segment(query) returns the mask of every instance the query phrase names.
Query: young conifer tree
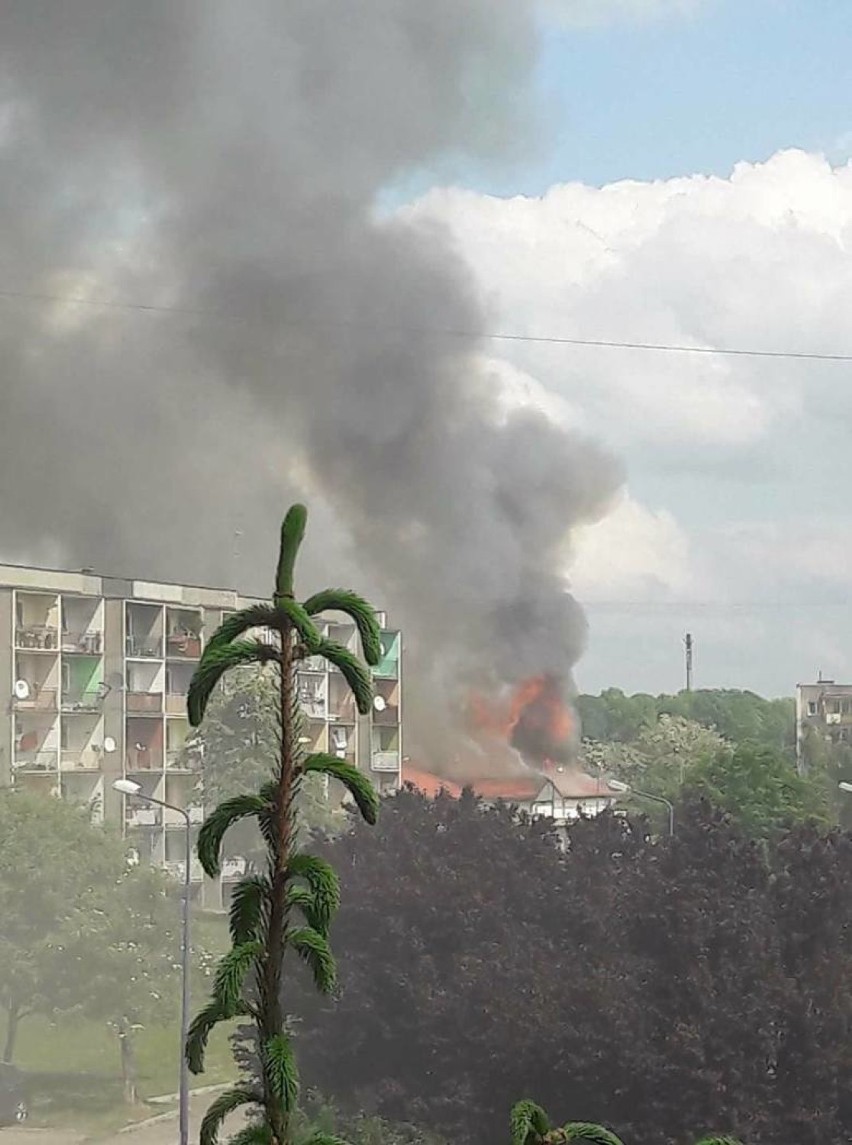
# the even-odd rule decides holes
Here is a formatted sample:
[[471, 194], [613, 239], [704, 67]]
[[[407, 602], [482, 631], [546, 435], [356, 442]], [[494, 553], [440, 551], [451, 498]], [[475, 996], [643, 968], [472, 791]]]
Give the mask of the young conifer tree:
[[[202, 1073], [207, 1042], [216, 1024], [241, 1016], [250, 1022], [259, 1054], [259, 1081], [236, 1086], [216, 1099], [202, 1122], [200, 1145], [216, 1145], [222, 1122], [232, 1111], [249, 1106], [250, 1124], [233, 1138], [234, 1145], [294, 1145], [299, 1080], [292, 1044], [286, 1029], [281, 990], [286, 960], [295, 956], [306, 963], [320, 992], [327, 994], [335, 988], [336, 966], [328, 941], [329, 924], [339, 904], [339, 882], [335, 872], [324, 860], [298, 850], [294, 802], [301, 779], [312, 772], [332, 777], [346, 786], [363, 818], [372, 825], [377, 819], [378, 798], [369, 780], [347, 761], [325, 753], [305, 754], [300, 744], [301, 722], [294, 675], [299, 662], [307, 657], [323, 656], [342, 672], [362, 715], [371, 710], [372, 684], [370, 671], [346, 647], [322, 637], [312, 618], [331, 611], [346, 613], [356, 625], [367, 665], [377, 665], [381, 655], [379, 628], [373, 608], [362, 598], [346, 590], [323, 590], [299, 604], [294, 597], [294, 565], [305, 531], [307, 512], [302, 504], [291, 507], [282, 525], [280, 551], [272, 604], [250, 607], [227, 618], [208, 643], [188, 690], [189, 723], [199, 727], [214, 688], [229, 669], [250, 664], [276, 665], [280, 690], [280, 741], [273, 779], [256, 792], [226, 799], [209, 814], [199, 832], [198, 857], [208, 877], [219, 876], [224, 835], [236, 822], [253, 816], [265, 843], [267, 862], [264, 874], [249, 874], [235, 887], [229, 916], [232, 947], [217, 966], [211, 1002], [194, 1018], [185, 1049], [191, 1072]], [[276, 634], [273, 643], [245, 637], [258, 628]], [[329, 1139], [316, 1134], [312, 1145], [329, 1145]]]

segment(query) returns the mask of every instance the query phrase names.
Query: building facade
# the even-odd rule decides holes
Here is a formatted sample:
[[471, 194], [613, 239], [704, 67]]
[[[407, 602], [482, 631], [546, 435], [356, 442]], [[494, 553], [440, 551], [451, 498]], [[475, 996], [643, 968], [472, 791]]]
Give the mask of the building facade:
[[[0, 693], [7, 698], [0, 711], [0, 783], [90, 806], [94, 818], [116, 824], [138, 853], [184, 877], [184, 816], [113, 791], [112, 782], [121, 777], [138, 782], [146, 794], [188, 810], [195, 824], [204, 818], [200, 762], [186, 747], [190, 730], [186, 712], [186, 691], [206, 640], [226, 616], [252, 602], [232, 591], [101, 577], [87, 571], [77, 573], [0, 565]], [[382, 793], [399, 787], [402, 754], [401, 639], [381, 615], [383, 658], [375, 670], [374, 711], [361, 718], [339, 672], [319, 658], [302, 662], [297, 681], [310, 750], [329, 751], [365, 770]], [[344, 615], [317, 618], [323, 634], [357, 652], [357, 631]], [[201, 881], [201, 869], [193, 869], [192, 877]]]
[[852, 744], [852, 685], [844, 685], [820, 678], [814, 683], [796, 685], [796, 726], [797, 764], [800, 775], [808, 771], [808, 743], [814, 738], [836, 743], [847, 742]]

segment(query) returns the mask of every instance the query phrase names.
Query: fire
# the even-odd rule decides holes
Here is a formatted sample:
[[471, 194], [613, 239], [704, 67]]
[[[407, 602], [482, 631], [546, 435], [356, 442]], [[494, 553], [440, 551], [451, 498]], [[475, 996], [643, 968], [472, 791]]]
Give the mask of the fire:
[[474, 736], [492, 738], [511, 745], [529, 763], [540, 764], [546, 761], [565, 760], [573, 754], [576, 725], [574, 713], [565, 698], [560, 680], [552, 675], [539, 675], [522, 680], [505, 696], [493, 701], [478, 693], [472, 694], [468, 702], [467, 721]]

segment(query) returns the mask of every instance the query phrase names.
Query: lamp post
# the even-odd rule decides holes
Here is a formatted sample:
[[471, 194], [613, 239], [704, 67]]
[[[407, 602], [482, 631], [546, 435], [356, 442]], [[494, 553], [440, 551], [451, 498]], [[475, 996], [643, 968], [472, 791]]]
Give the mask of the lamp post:
[[[634, 789], [628, 784], [616, 779], [607, 780], [608, 787], [613, 791], [625, 794], [631, 794], [662, 805], [666, 807], [668, 813], [669, 835], [674, 836], [674, 807], [670, 801], [661, 796]], [[852, 784], [849, 789], [852, 790]]]
[[180, 1036], [179, 1105], [179, 1145], [189, 1145], [189, 1073], [185, 1050], [190, 1021], [190, 907], [192, 843], [191, 836], [191, 819], [188, 811], [143, 792], [141, 785], [123, 777], [112, 782], [113, 789], [125, 796], [131, 796], [174, 812], [182, 816], [185, 823], [185, 866], [181, 907], [181, 1013]]

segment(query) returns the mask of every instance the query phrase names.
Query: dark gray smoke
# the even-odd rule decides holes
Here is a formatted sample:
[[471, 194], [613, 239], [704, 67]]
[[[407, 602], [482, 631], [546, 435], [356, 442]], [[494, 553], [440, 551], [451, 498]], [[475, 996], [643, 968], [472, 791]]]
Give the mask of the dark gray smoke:
[[[464, 266], [441, 230], [376, 217], [376, 198], [397, 180], [448, 155], [498, 156], [524, 135], [526, 81], [535, 56], [534, 12], [524, 0], [371, 0], [345, 5], [326, 0], [5, 0], [0, 11], [0, 182], [2, 390], [0, 394], [0, 553], [7, 559], [47, 559], [151, 578], [238, 584], [247, 591], [268, 593], [277, 520], [294, 495], [314, 505], [307, 578], [367, 586], [404, 626], [410, 659], [408, 710], [419, 740], [436, 750], [463, 681], [490, 684], [545, 670], [567, 678], [585, 639], [584, 618], [557, 575], [571, 525], [602, 513], [620, 478], [602, 451], [534, 413], [504, 414], [474, 338], [441, 337], [439, 331], [481, 332], [487, 319]], [[138, 309], [59, 302], [60, 298], [168, 308]]]

